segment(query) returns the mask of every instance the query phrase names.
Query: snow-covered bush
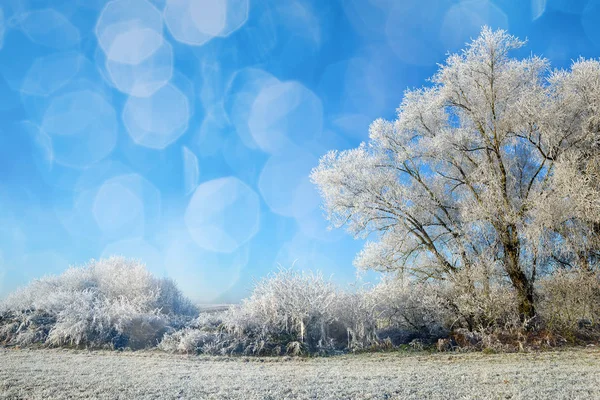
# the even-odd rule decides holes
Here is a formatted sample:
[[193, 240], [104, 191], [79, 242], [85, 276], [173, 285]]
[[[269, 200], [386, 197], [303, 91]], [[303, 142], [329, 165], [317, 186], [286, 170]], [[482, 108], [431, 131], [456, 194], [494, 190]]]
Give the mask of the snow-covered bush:
[[141, 263], [117, 257], [92, 262], [80, 268], [70, 268], [59, 276], [49, 276], [32, 282], [27, 286], [10, 295], [0, 303], [0, 342], [22, 345], [37, 343], [53, 346], [71, 345], [76, 346], [122, 348], [140, 348], [155, 345], [170, 325], [179, 326], [197, 314], [195, 306], [183, 296], [171, 280], [154, 278]]
[[592, 271], [570, 271], [562, 270], [540, 280], [540, 286], [539, 290], [540, 300], [539, 312], [548, 330], [561, 335], [572, 341], [579, 339], [600, 338], [600, 273]]
[[330, 327], [330, 336], [339, 344], [345, 344], [348, 350], [361, 350], [376, 345], [378, 342], [377, 331], [380, 308], [379, 298], [375, 296], [371, 288], [361, 287], [354, 291], [340, 291], [335, 306], [336, 323]]
[[455, 317], [440, 285], [429, 282], [413, 282], [393, 275], [384, 278], [380, 283], [373, 288], [372, 293], [379, 312], [379, 326], [387, 328], [378, 332], [381, 338], [389, 337], [394, 344], [404, 344], [416, 339], [428, 342], [435, 342], [438, 338], [447, 336]]
[[185, 328], [165, 335], [158, 346], [158, 348], [164, 351], [176, 353], [197, 354], [205, 353], [210, 354], [220, 353], [222, 348], [223, 339], [225, 335], [217, 331], [208, 331], [189, 327]]
[[197, 354], [221, 354], [226, 353], [227, 341], [230, 335], [223, 329], [223, 322], [224, 312], [201, 312], [197, 318], [189, 322], [184, 328], [166, 333], [157, 347], [164, 351], [176, 353]]
[[475, 265], [471, 268], [459, 271], [445, 284], [440, 285], [442, 295], [456, 318], [452, 325], [457, 328], [464, 326], [469, 330], [486, 331], [513, 329], [524, 326], [519, 318], [517, 297], [509, 282], [503, 275], [501, 271], [485, 265]]
[[336, 301], [337, 289], [319, 273], [298, 272], [291, 269], [280, 269], [279, 271], [258, 282], [249, 298], [244, 300], [240, 306], [233, 308], [227, 312], [224, 323], [230, 333], [240, 336], [247, 336], [257, 340], [275, 343], [297, 341], [304, 346], [314, 348], [327, 345], [328, 339], [327, 331], [329, 326], [336, 318], [334, 305]]
[[211, 311], [201, 311], [197, 317], [188, 324], [188, 328], [189, 327], [200, 329], [207, 331], [214, 331], [218, 330], [222, 327], [224, 318], [226, 314], [226, 310], [222, 311], [213, 312]]

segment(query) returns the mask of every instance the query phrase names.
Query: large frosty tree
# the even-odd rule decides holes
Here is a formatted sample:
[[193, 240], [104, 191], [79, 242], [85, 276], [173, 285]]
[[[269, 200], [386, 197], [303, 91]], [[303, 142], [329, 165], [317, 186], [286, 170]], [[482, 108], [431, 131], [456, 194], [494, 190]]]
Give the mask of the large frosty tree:
[[518, 296], [520, 314], [524, 320], [535, 315], [534, 283], [537, 276], [557, 268], [599, 268], [600, 259], [600, 62], [593, 60], [577, 60], [569, 71], [551, 70], [547, 60], [534, 56], [521, 60], [510, 58], [508, 53], [523, 46], [523, 42], [501, 30], [485, 29], [461, 54], [450, 55], [426, 88], [406, 92], [395, 122], [377, 120], [370, 126], [370, 141], [353, 150], [328, 152], [311, 175], [319, 188], [330, 220], [335, 227], [346, 226], [354, 235], [373, 238], [355, 260], [358, 267], [382, 270], [398, 270], [428, 279], [447, 279], [473, 268], [497, 269], [512, 284]]

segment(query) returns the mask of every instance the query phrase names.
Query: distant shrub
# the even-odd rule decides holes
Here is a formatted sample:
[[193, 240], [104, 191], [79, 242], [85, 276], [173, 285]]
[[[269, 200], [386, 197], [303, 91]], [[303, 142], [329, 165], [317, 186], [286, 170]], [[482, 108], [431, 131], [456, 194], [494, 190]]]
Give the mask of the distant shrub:
[[219, 352], [221, 347], [217, 345], [221, 342], [219, 332], [213, 332], [188, 327], [181, 330], [176, 331], [169, 334], [165, 334], [158, 347], [161, 350], [169, 352], [191, 354], [198, 354], [205, 353], [212, 354], [215, 350]]
[[377, 302], [379, 299], [375, 296], [370, 288], [362, 287], [355, 291], [339, 291], [334, 307], [335, 321], [330, 327], [329, 331], [337, 346], [341, 346], [353, 351], [366, 349], [378, 343], [377, 330], [380, 311]]
[[454, 320], [451, 310], [440, 286], [429, 282], [414, 282], [391, 275], [385, 278], [373, 288], [372, 293], [375, 299], [379, 313], [380, 326], [388, 328], [380, 331], [379, 336], [388, 336], [395, 345], [406, 344], [416, 339], [429, 343], [435, 342], [438, 338], [448, 336], [449, 328]]
[[[226, 329], [233, 334], [240, 336], [245, 335], [267, 343], [278, 343], [282, 338], [284, 342], [296, 341], [313, 349], [327, 345], [328, 340], [328, 327], [335, 319], [335, 303], [337, 299], [337, 289], [320, 274], [297, 272], [291, 269], [281, 269], [276, 273], [269, 276], [257, 283], [250, 297], [244, 300], [241, 305], [233, 308], [227, 313], [224, 322]], [[294, 352], [298, 351], [296, 346]]]
[[542, 279], [539, 283], [539, 312], [547, 330], [562, 336], [570, 342], [594, 340], [600, 339], [600, 273], [592, 271], [586, 271], [576, 270], [572, 271], [562, 270]]
[[179, 330], [175, 330], [165, 333], [157, 348], [164, 351], [176, 353], [195, 354], [218, 354], [225, 353], [226, 341], [228, 335], [223, 331], [223, 312], [201, 312], [197, 318], [188, 322], [186, 326]]
[[59, 276], [50, 276], [34, 281], [24, 288], [12, 294], [0, 303], [0, 342], [15, 345], [28, 345], [36, 343], [54, 346], [75, 346], [121, 348], [141, 348], [155, 345], [170, 326], [180, 326], [197, 314], [195, 306], [181, 294], [172, 280], [153, 277], [139, 262], [117, 257], [91, 262], [80, 268], [70, 268]]

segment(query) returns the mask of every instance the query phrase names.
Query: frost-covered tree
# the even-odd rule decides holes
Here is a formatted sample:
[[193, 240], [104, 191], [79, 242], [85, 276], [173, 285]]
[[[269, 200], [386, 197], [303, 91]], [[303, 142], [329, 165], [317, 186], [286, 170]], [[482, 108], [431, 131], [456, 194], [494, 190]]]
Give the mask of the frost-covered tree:
[[551, 70], [547, 60], [534, 56], [523, 59], [509, 58], [510, 51], [523, 47], [524, 42], [502, 31], [484, 30], [462, 53], [450, 55], [425, 88], [406, 92], [394, 123], [378, 119], [370, 126], [370, 141], [348, 151], [332, 151], [323, 157], [311, 177], [319, 187], [329, 219], [334, 227], [346, 226], [354, 235], [376, 237], [364, 247], [355, 262], [358, 267], [382, 270], [400, 270], [427, 279], [450, 279], [458, 272], [477, 267], [501, 272], [514, 288], [518, 296], [519, 311], [523, 320], [535, 316], [534, 283], [539, 274], [560, 267], [598, 269], [600, 252], [600, 61], [579, 59], [568, 70]]

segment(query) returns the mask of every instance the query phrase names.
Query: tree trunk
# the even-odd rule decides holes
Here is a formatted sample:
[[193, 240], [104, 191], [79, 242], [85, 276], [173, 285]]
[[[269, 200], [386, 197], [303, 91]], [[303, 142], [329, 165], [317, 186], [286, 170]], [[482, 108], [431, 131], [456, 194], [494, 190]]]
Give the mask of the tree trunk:
[[520, 264], [520, 243], [515, 226], [509, 226], [503, 233], [502, 237], [504, 248], [504, 261], [505, 269], [517, 294], [518, 302], [518, 311], [521, 322], [526, 322], [536, 316], [534, 301], [534, 295], [533, 280], [527, 277]]
[[525, 322], [535, 317], [536, 314], [534, 302], [534, 294], [533, 285], [521, 270], [509, 275], [514, 287], [517, 291], [518, 305], [518, 311], [521, 322]]

